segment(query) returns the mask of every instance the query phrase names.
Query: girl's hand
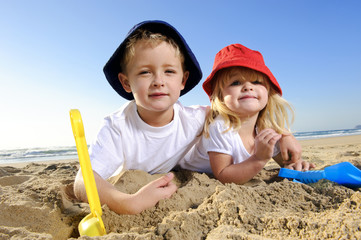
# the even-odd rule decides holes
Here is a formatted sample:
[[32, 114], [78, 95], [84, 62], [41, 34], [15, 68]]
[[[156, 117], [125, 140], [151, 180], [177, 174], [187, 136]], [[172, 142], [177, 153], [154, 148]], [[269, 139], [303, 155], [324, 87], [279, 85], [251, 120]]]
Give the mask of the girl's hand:
[[276, 142], [281, 139], [282, 135], [277, 133], [272, 129], [264, 129], [256, 136], [255, 141], [255, 154], [254, 154], [257, 159], [266, 159], [268, 160], [272, 158]]

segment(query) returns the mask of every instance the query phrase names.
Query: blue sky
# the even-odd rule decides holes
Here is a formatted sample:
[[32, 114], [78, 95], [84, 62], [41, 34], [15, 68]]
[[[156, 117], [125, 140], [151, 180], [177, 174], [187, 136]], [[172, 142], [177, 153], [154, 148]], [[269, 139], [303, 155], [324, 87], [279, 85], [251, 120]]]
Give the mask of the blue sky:
[[[195, 1], [191, 0], [179, 1], [160, 0], [150, 1], [116, 1], [112, 0], [100, 1], [70, 0], [56, 1], [0, 0], [0, 81], [1, 85], [0, 102], [0, 149], [25, 147], [68, 146], [75, 145], [69, 118], [69, 109], [78, 108], [82, 115], [88, 144], [94, 138], [103, 117], [119, 108], [126, 101], [117, 95], [106, 81], [102, 71], [104, 65], [131, 27], [142, 20], [157, 19], [167, 21], [180, 31], [197, 57], [203, 71], [203, 81], [211, 71], [215, 54], [222, 48], [233, 43], [240, 43], [263, 54], [266, 63], [281, 85], [285, 98], [295, 107], [296, 116], [292, 129], [296, 131], [308, 131], [352, 128], [361, 123], [361, 0], [298, 0], [290, 1], [273, 0]], [[210, 104], [200, 85], [179, 99], [185, 105]]]

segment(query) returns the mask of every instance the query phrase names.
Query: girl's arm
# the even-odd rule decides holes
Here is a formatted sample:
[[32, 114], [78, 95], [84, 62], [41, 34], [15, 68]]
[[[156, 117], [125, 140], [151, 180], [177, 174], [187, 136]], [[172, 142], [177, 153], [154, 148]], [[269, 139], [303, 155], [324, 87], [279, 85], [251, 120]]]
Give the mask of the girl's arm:
[[259, 172], [260, 172], [265, 165], [271, 158], [273, 154], [274, 147], [276, 143], [281, 137], [281, 135], [276, 133], [273, 129], [264, 129], [255, 137], [254, 153], [252, 156], [238, 164], [233, 164], [232, 156], [226, 154], [214, 152], [208, 152], [211, 166], [214, 176], [223, 183], [228, 183], [233, 182], [238, 184], [242, 184], [247, 182], [255, 176]]
[[243, 184], [247, 182], [253, 178], [257, 173], [261, 171], [269, 159], [259, 159], [254, 155], [242, 162], [237, 164], [233, 164], [232, 156], [226, 154], [214, 152], [209, 152], [210, 163], [214, 175], [217, 179], [223, 183], [230, 183]]

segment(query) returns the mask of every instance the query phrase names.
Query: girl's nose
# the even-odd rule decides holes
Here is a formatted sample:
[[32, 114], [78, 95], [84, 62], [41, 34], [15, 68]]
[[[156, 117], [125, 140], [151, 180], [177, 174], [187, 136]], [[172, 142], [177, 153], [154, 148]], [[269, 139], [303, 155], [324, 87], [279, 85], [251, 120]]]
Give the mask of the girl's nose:
[[248, 82], [245, 82], [242, 87], [242, 91], [253, 91], [253, 87], [252, 83]]

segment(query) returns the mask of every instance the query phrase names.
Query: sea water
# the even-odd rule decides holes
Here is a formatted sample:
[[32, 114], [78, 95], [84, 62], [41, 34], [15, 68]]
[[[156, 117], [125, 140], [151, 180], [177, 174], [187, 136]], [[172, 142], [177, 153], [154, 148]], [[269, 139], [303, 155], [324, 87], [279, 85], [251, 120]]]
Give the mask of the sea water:
[[[46, 161], [57, 160], [78, 159], [76, 146], [69, 146], [67, 147], [58, 147], [36, 148], [25, 148], [6, 150], [0, 150], [0, 164], [9, 163], [29, 162]], [[361, 135], [361, 130], [359, 127], [354, 129], [330, 130], [321, 131], [299, 132], [295, 132], [294, 135], [298, 140], [319, 139], [319, 138], [332, 137], [344, 136], [355, 135]]]
[[331, 130], [318, 131], [302, 132], [295, 132], [294, 135], [298, 140], [305, 140], [322, 138], [329, 137], [349, 136], [352, 135], [359, 135], [361, 134], [361, 130], [360, 128], [356, 128], [355, 129], [351, 129]]
[[58, 160], [77, 159], [77, 150], [75, 146], [70, 146], [66, 147], [62, 146], [58, 147], [34, 148], [25, 148], [6, 150], [0, 150], [0, 164], [9, 163], [31, 162], [44, 161]]

